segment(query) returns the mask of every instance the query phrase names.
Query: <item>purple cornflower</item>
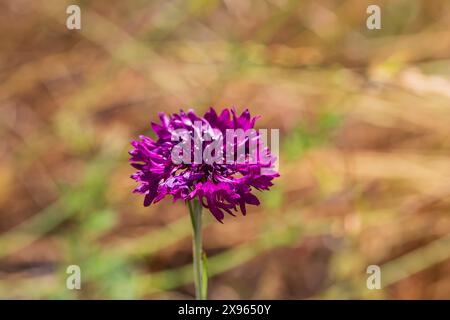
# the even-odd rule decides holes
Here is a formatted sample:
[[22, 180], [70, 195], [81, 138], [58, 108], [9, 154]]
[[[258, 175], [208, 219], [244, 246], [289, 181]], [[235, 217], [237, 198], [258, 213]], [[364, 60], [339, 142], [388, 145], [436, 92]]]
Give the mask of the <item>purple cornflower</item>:
[[[199, 117], [191, 109], [186, 113], [181, 110], [179, 114], [167, 115], [159, 112], [160, 124], [152, 123], [152, 128], [157, 136], [157, 140], [141, 135], [140, 140], [131, 142], [134, 149], [129, 152], [131, 165], [139, 171], [130, 176], [140, 184], [133, 192], [145, 194], [144, 207], [159, 201], [169, 194], [173, 196], [174, 201], [181, 199], [187, 201], [198, 198], [203, 207], [208, 208], [218, 221], [222, 222], [225, 212], [234, 216], [233, 211], [241, 210], [242, 214], [246, 215], [246, 204], [259, 205], [259, 199], [252, 193], [253, 189], [260, 190], [268, 190], [272, 183], [272, 179], [280, 175], [273, 170], [273, 163], [275, 159], [258, 135], [254, 136], [249, 135], [230, 137], [225, 134], [232, 130], [239, 130], [248, 131], [254, 128], [257, 117], [251, 118], [247, 109], [239, 117], [234, 110], [225, 109], [218, 115], [214, 109], [210, 108], [203, 117]], [[212, 154], [216, 161], [196, 161], [195, 153], [201, 148], [200, 153], [214, 144], [224, 148], [231, 146], [233, 153], [243, 145], [243, 152], [230, 160], [216, 151]], [[183, 159], [189, 161], [175, 161], [174, 156], [175, 147], [180, 144], [180, 138], [184, 139], [187, 135], [189, 155]], [[254, 157], [250, 145], [254, 141], [260, 152]], [[262, 160], [264, 153], [271, 159], [267, 162]]]

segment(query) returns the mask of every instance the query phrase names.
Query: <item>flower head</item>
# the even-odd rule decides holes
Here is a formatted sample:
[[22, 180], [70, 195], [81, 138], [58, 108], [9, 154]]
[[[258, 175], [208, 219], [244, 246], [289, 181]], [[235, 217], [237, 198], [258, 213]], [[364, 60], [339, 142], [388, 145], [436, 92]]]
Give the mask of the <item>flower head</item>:
[[[169, 194], [173, 196], [174, 201], [181, 199], [187, 201], [197, 198], [205, 208], [209, 209], [216, 219], [222, 223], [225, 212], [233, 215], [239, 209], [246, 215], [246, 204], [259, 205], [259, 199], [251, 192], [255, 190], [268, 190], [272, 183], [272, 179], [280, 175], [273, 170], [273, 163], [275, 159], [258, 134], [248, 134], [254, 127], [257, 117], [252, 118], [247, 109], [238, 117], [235, 110], [224, 109], [219, 115], [212, 107], [201, 118], [191, 111], [170, 115], [159, 113], [160, 123], [151, 123], [152, 128], [157, 136], [155, 140], [141, 134], [139, 142], [134, 139], [131, 143], [134, 148], [130, 152], [130, 164], [139, 171], [130, 176], [140, 184], [133, 192], [145, 194], [144, 207], [159, 201]], [[222, 151], [226, 149], [226, 157]], [[182, 151], [183, 157], [179, 156]]]

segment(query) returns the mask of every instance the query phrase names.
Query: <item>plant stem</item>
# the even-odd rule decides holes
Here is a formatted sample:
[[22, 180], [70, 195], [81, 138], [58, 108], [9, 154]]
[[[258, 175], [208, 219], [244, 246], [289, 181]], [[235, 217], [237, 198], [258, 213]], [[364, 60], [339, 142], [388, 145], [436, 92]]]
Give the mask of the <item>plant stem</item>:
[[207, 300], [207, 283], [206, 260], [206, 256], [203, 252], [202, 247], [202, 206], [198, 200], [191, 200], [193, 201], [188, 201], [188, 205], [190, 213], [193, 230], [193, 266], [195, 285], [196, 300]]

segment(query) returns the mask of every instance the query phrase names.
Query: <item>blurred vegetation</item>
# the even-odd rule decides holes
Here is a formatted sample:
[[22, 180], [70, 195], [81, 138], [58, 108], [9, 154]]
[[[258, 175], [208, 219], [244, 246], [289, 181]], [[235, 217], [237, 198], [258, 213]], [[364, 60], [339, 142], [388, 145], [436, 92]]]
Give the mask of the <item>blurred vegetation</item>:
[[[183, 204], [166, 201], [144, 209], [141, 197], [130, 193], [134, 186], [128, 161], [129, 140], [140, 134], [151, 134], [149, 125], [159, 111], [172, 112], [192, 107], [200, 113], [210, 106], [247, 108], [262, 116], [259, 127], [280, 129], [281, 146], [280, 177], [272, 191], [261, 194], [262, 206], [250, 208], [247, 217], [227, 217], [223, 226], [207, 216], [204, 238], [210, 271], [210, 299], [388, 298], [393, 299], [450, 299], [450, 2], [445, 0], [345, 1], [280, 0], [248, 1], [229, 0], [143, 1], [81, 1], [82, 30], [70, 31], [65, 28], [66, 7], [74, 1], [38, 0], [8, 0], [0, 2], [0, 298], [111, 299], [147, 298], [152, 299], [193, 298], [190, 219]], [[82, 291], [66, 289], [66, 267], [74, 263], [82, 267]], [[382, 12], [382, 30], [368, 30], [365, 25], [367, 5], [379, 4]], [[366, 268], [373, 263], [381, 267], [382, 290], [368, 290]]]

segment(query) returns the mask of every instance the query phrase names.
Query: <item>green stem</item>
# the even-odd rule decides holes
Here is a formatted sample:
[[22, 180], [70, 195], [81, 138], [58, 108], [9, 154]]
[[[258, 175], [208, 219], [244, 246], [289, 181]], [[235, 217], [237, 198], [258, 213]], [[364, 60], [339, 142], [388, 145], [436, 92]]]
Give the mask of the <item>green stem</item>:
[[198, 200], [191, 200], [193, 201], [188, 201], [188, 205], [190, 213], [193, 230], [193, 265], [195, 285], [196, 300], [207, 300], [207, 281], [206, 260], [206, 256], [202, 249], [202, 206]]

